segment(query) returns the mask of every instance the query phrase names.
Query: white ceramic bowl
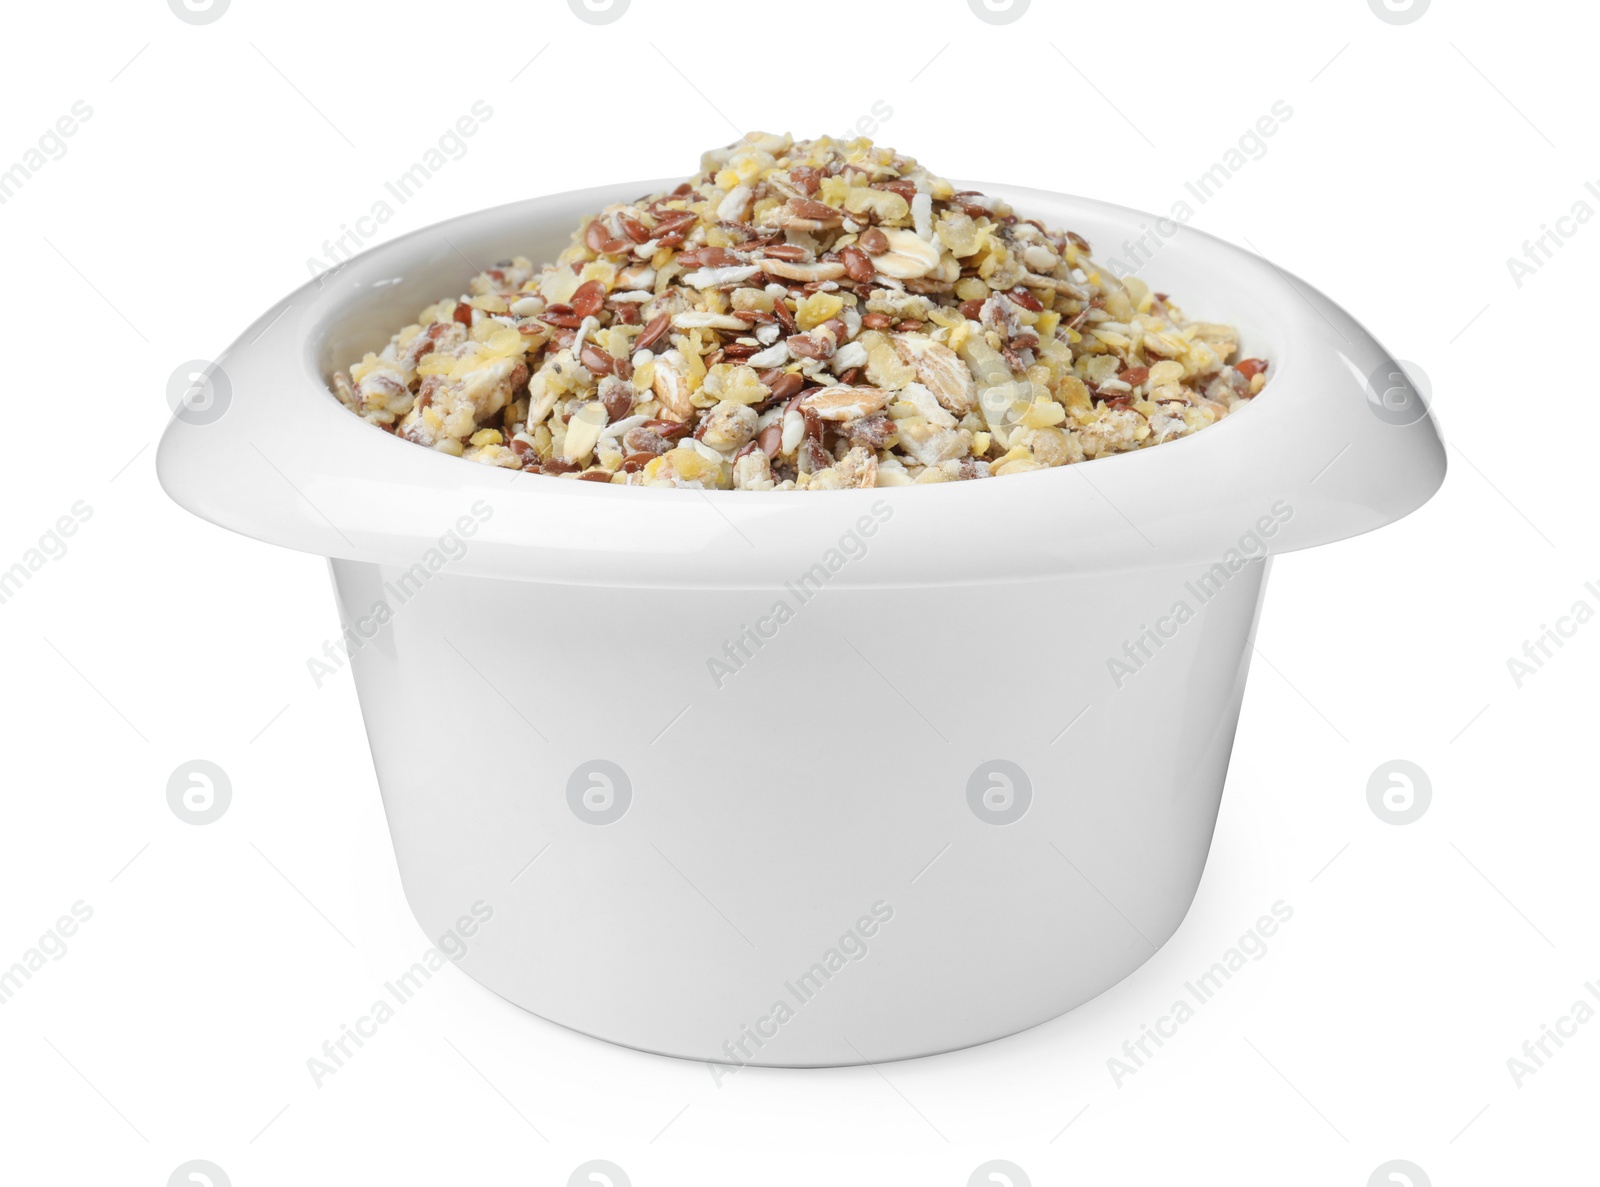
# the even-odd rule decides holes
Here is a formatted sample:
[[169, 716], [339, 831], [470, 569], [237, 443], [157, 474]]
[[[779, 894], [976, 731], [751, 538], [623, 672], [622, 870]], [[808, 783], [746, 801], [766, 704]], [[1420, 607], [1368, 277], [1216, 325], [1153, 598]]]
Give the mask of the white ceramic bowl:
[[[326, 380], [480, 267], [514, 254], [552, 259], [584, 213], [673, 183], [640, 182], [525, 201], [461, 217], [372, 249], [270, 308], [219, 360], [211, 407], [176, 416], [160, 444], [158, 474], [172, 498], [201, 517], [259, 539], [328, 557], [406, 895], [426, 932], [440, 937], [480, 901], [493, 910], [459, 965], [495, 992], [549, 1020], [629, 1047], [711, 1061], [804, 1067], [906, 1058], [984, 1042], [1043, 1022], [1101, 993], [1145, 961], [1180, 925], [1202, 874], [1223, 786], [1271, 555], [1362, 533], [1411, 512], [1437, 490], [1446, 469], [1442, 441], [1393, 360], [1345, 311], [1265, 261], [1196, 231], [1176, 228], [1141, 275], [1196, 315], [1240, 326], [1247, 352], [1271, 359], [1270, 384], [1255, 404], [1196, 436], [1135, 453], [999, 480], [832, 493], [685, 492], [559, 481], [466, 463], [383, 434], [342, 409]], [[1080, 198], [974, 183], [1113, 255], [1156, 217]]]

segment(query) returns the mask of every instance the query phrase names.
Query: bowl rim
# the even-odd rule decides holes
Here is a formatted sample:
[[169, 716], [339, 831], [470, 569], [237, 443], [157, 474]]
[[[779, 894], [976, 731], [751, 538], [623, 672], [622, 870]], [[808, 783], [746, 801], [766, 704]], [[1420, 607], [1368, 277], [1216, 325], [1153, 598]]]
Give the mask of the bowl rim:
[[[368, 249], [304, 284], [261, 315], [215, 362], [231, 391], [222, 415], [203, 425], [174, 415], [157, 450], [157, 471], [170, 496], [195, 514], [248, 536], [322, 555], [407, 567], [451, 528], [479, 516], [473, 546], [452, 571], [533, 581], [691, 587], [771, 586], [812, 563], [871, 515], [894, 520], [869, 565], [852, 565], [836, 574], [844, 585], [968, 584], [1215, 557], [1284, 500], [1295, 512], [1269, 549], [1287, 551], [1372, 530], [1421, 506], [1444, 479], [1445, 451], [1430, 413], [1405, 426], [1386, 423], [1370, 411], [1372, 373], [1399, 365], [1353, 318], [1318, 291], [1258, 256], [1196, 228], [1179, 224], [1153, 262], [1190, 313], [1241, 326], [1241, 340], [1273, 363], [1263, 395], [1207, 430], [1157, 446], [993, 481], [821, 492], [693, 491], [566, 481], [470, 463], [398, 440], [348, 412], [329, 389], [334, 344], [360, 335], [359, 321], [392, 327], [412, 317], [387, 311], [435, 302], [446, 276], [465, 282], [459, 255], [490, 261], [528, 252], [486, 247], [541, 236], [564, 243], [580, 214], [677, 184], [670, 179], [618, 183], [516, 201], [442, 220]], [[1131, 234], [1170, 218], [1077, 196], [989, 183], [961, 182], [1054, 225]], [[967, 533], [966, 548], [952, 545], [951, 526]]]

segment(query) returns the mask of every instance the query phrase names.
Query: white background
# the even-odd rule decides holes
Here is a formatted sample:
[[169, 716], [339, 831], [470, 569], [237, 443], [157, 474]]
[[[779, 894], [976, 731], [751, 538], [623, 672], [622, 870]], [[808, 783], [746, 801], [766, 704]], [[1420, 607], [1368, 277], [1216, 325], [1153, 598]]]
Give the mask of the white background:
[[[18, 160], [80, 98], [94, 115], [1, 209], [8, 431], [0, 567], [9, 566], [80, 499], [93, 517], [1, 610], [8, 768], [0, 852], [0, 966], [17, 959], [79, 899], [94, 916], [0, 1012], [0, 1180], [159, 1186], [186, 1159], [212, 1159], [238, 1184], [561, 1183], [585, 1159], [611, 1159], [637, 1184], [962, 1183], [984, 1159], [1010, 1159], [1035, 1182], [1363, 1184], [1386, 1159], [1411, 1159], [1438, 1185], [1590, 1181], [1600, 1022], [1591, 1022], [1518, 1088], [1505, 1063], [1600, 978], [1594, 903], [1596, 625], [1588, 624], [1519, 689], [1505, 662], [1600, 580], [1592, 507], [1596, 224], [1588, 223], [1519, 287], [1505, 261], [1600, 183], [1592, 122], [1592, 28], [1576, 6], [1439, 2], [1409, 26], [1382, 22], [1364, 2], [1092, 5], [1040, 1], [1015, 25], [985, 25], [959, 0], [894, 5], [818, 0], [799, 6], [637, 0], [615, 25], [585, 25], [557, 0], [474, 5], [235, 2], [216, 23], [196, 27], [146, 0], [9, 11], [0, 168]], [[1001, 179], [1165, 212], [1279, 98], [1294, 116], [1194, 218], [1194, 225], [1252, 247], [1332, 295], [1430, 378], [1452, 468], [1436, 500], [1392, 529], [1276, 563], [1211, 862], [1179, 935], [1127, 981], [1066, 1017], [981, 1049], [873, 1069], [742, 1073], [718, 1087], [705, 1066], [616, 1049], [520, 1013], [452, 968], [319, 1089], [304, 1063], [427, 946], [402, 897], [349, 674], [314, 688], [304, 661], [338, 631], [324, 561], [231, 536], [176, 509], [152, 471], [168, 376], [184, 360], [216, 356], [478, 98], [495, 115], [379, 236], [528, 195], [693, 170], [701, 150], [748, 128], [841, 132], [882, 99], [894, 110], [879, 135], [950, 177]], [[1120, 1088], [1105, 1064], [1279, 898], [1295, 910], [1269, 949]], [[169, 772], [200, 756], [230, 773], [233, 806], [207, 828], [180, 823], [164, 799]], [[1396, 828], [1367, 808], [1368, 774], [1398, 756], [1427, 770], [1435, 798], [1421, 821]]]

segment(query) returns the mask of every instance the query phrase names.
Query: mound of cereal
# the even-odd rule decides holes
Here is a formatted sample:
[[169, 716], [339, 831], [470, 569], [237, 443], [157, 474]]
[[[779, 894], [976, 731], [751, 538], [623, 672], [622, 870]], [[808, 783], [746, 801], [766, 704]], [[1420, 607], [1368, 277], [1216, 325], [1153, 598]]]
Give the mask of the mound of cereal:
[[606, 208], [584, 223], [554, 264], [511, 259], [474, 277], [466, 294], [431, 305], [377, 354], [334, 376], [334, 392], [352, 412], [408, 441], [476, 462], [557, 476], [628, 485], [755, 490], [827, 490], [1009, 476], [1156, 445], [1201, 430], [1247, 403], [1267, 382], [1265, 360], [1234, 360], [1238, 335], [1227, 325], [1187, 320], [1168, 296], [1096, 264], [1083, 237], [1019, 216], [1003, 201], [955, 188], [908, 158], [868, 142], [753, 134], [703, 156], [701, 173], [669, 192]]

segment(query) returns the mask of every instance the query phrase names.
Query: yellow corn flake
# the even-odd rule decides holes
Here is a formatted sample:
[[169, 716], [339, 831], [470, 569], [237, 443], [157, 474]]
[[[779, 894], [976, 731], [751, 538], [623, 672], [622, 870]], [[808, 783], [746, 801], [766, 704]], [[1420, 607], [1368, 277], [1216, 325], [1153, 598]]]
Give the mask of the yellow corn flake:
[[1148, 383], [1152, 390], [1180, 382], [1184, 373], [1182, 364], [1176, 361], [1164, 359], [1151, 365], [1149, 369]]
[[530, 398], [533, 397], [536, 384], [538, 392], [548, 396], [553, 400], [585, 389], [585, 384], [579, 377], [580, 371], [569, 351], [564, 351], [553, 360], [547, 361], [530, 383]]
[[1191, 374], [1208, 374], [1221, 366], [1221, 359], [1217, 351], [1207, 343], [1198, 340], [1191, 343], [1182, 358], [1187, 372]]
[[837, 176], [831, 176], [823, 179], [818, 192], [814, 195], [814, 199], [835, 207], [842, 208], [851, 188], [849, 184], [844, 178]]
[[603, 260], [595, 260], [585, 265], [577, 275], [577, 280], [579, 285], [586, 283], [591, 280], [598, 280], [609, 291], [615, 287], [618, 268], [613, 264]]
[[474, 446], [499, 445], [503, 443], [503, 437], [499, 431], [491, 428], [485, 428], [473, 433], [468, 442]]
[[549, 304], [568, 304], [580, 283], [578, 275], [573, 273], [570, 268], [563, 267], [544, 274], [541, 284], [541, 291]]
[[703, 478], [712, 470], [712, 463], [697, 450], [692, 448], [680, 448], [672, 451], [674, 468], [679, 476], [687, 480], [694, 480]]
[[760, 180], [766, 170], [774, 164], [774, 158], [765, 151], [759, 150], [743, 154], [733, 162], [738, 183], [750, 185]]
[[756, 371], [751, 367], [739, 364], [719, 363], [710, 369], [706, 374], [702, 390], [711, 403], [724, 400], [747, 405], [757, 404], [769, 397], [771, 392], [760, 380]]
[[522, 355], [528, 340], [516, 329], [502, 326], [493, 331], [485, 341], [485, 345], [488, 351], [496, 355], [505, 356]]
[[1105, 306], [1106, 311], [1114, 321], [1125, 323], [1131, 321], [1135, 313], [1133, 306], [1126, 291], [1117, 286], [1104, 294]]
[[1081, 357], [1077, 366], [1084, 381], [1096, 387], [1115, 378], [1122, 367], [1120, 359], [1113, 355], [1103, 353]]
[[[684, 334], [673, 334], [672, 339], [673, 347], [683, 356], [688, 389], [692, 392], [700, 387], [706, 375], [706, 369], [702, 356], [703, 350], [700, 330], [694, 330]], [[662, 353], [664, 348], [659, 343], [655, 351], [658, 356]]]
[[869, 350], [866, 374], [868, 381], [872, 386], [893, 390], [899, 389], [916, 380], [917, 374], [914, 368], [903, 361], [894, 347], [885, 340]]
[[417, 371], [418, 375], [423, 377], [448, 375], [452, 371], [456, 360], [450, 356], [437, 352], [433, 352], [423, 356], [418, 364]]
[[1036, 461], [1031, 459], [1018, 459], [1003, 466], [991, 469], [991, 477], [1002, 477], [1039, 470], [1046, 468]]
[[508, 307], [505, 301], [497, 294], [490, 293], [472, 297], [467, 303], [476, 308], [492, 314], [502, 314], [508, 312]]
[[1038, 358], [1050, 368], [1051, 374], [1047, 382], [1053, 388], [1061, 376], [1072, 372], [1073, 364], [1072, 352], [1067, 344], [1053, 337], [1047, 337], [1042, 339], [1036, 350]]
[[718, 467], [692, 446], [680, 446], [658, 456], [646, 465], [643, 472], [647, 482], [662, 479], [674, 478], [686, 482], [701, 481], [714, 474]]
[[1085, 415], [1092, 412], [1093, 402], [1087, 387], [1081, 379], [1073, 375], [1066, 375], [1061, 380], [1056, 390], [1056, 397], [1065, 408], [1081, 419]]
[[941, 216], [935, 227], [935, 233], [942, 243], [959, 259], [975, 255], [984, 244], [989, 234], [980, 229], [974, 219], [962, 212], [950, 211]]
[[974, 277], [965, 277], [958, 281], [955, 287], [955, 295], [963, 302], [973, 300], [986, 300], [990, 293], [989, 286], [981, 279]]
[[349, 369], [352, 382], [359, 384], [363, 378], [379, 365], [380, 361], [375, 353], [368, 352], [360, 363], [354, 365]]
[[1066, 417], [1065, 409], [1059, 404], [1051, 400], [1036, 400], [1027, 409], [1020, 422], [1024, 427], [1038, 429], [1050, 427], [1063, 423]]
[[847, 192], [844, 205], [845, 209], [856, 214], [874, 212], [882, 223], [899, 223], [910, 218], [910, 208], [905, 198], [891, 190], [880, 190], [867, 187], [854, 187]]
[[1040, 468], [1031, 451], [1025, 447], [1019, 446], [1011, 449], [999, 459], [991, 465], [991, 474], [997, 476]]
[[796, 319], [801, 330], [809, 331], [838, 315], [844, 307], [843, 298], [834, 293], [819, 292], [800, 300], [796, 310]]

